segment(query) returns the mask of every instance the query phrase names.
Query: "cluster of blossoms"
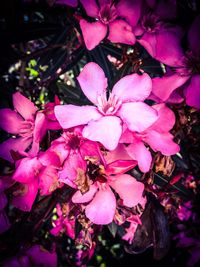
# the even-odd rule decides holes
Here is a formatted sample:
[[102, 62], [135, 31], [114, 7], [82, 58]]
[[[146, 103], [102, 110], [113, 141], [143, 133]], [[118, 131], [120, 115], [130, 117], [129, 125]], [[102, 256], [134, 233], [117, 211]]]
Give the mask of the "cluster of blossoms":
[[[180, 27], [165, 22], [175, 17], [175, 1], [167, 1], [173, 7], [165, 9], [166, 1], [157, 1], [123, 0], [117, 1], [99, 0], [99, 6], [95, 0], [87, 0], [73, 1], [59, 0], [57, 4], [67, 4], [75, 7], [79, 4], [83, 7], [89, 19], [79, 18], [79, 20], [84, 42], [88, 50], [94, 49], [100, 42], [106, 38], [111, 42], [132, 45], [138, 42], [145, 48], [152, 57], [166, 65], [167, 70], [163, 77], [152, 78], [146, 73], [132, 73], [125, 76], [115, 83], [112, 90], [108, 89], [107, 79], [102, 68], [95, 62], [86, 63], [77, 79], [84, 94], [90, 101], [90, 105], [79, 106], [70, 104], [61, 104], [59, 99], [55, 96], [55, 101], [48, 103], [40, 110], [27, 98], [19, 92], [13, 93], [13, 109], [7, 108], [0, 109], [0, 128], [10, 134], [10, 138], [0, 144], [0, 157], [12, 164], [13, 168], [11, 173], [3, 176], [0, 181], [0, 232], [4, 232], [9, 229], [10, 223], [4, 209], [7, 204], [7, 198], [5, 192], [8, 188], [12, 192], [11, 203], [14, 207], [26, 212], [30, 212], [37, 197], [49, 196], [56, 190], [70, 189], [69, 198], [65, 205], [57, 203], [56, 208], [57, 218], [52, 221], [51, 234], [57, 236], [64, 231], [70, 238], [88, 245], [90, 249], [90, 258], [94, 250], [95, 244], [92, 240], [96, 227], [113, 223], [124, 226], [125, 230], [122, 238], [132, 244], [137, 226], [142, 224], [141, 216], [146, 204], [145, 186], [143, 182], [132, 175], [131, 170], [136, 167], [143, 173], [148, 173], [153, 163], [153, 157], [157, 151], [166, 156], [176, 155], [180, 149], [171, 131], [175, 123], [175, 114], [169, 107], [168, 103], [180, 103], [185, 99], [186, 103], [195, 108], [200, 108], [200, 91], [199, 86], [200, 76], [200, 39], [199, 32], [200, 16], [197, 16], [188, 31], [188, 51], [183, 51], [181, 43], [184, 33]], [[14, 266], [30, 266], [24, 261], [30, 261], [37, 265], [44, 263], [34, 262], [36, 257], [46, 259], [44, 266], [56, 266], [56, 255], [43, 250], [37, 245], [25, 250], [20, 259], [16, 258], [12, 259]], [[44, 150], [41, 145], [49, 132], [56, 133]], [[77, 218], [82, 227], [77, 237], [75, 233], [75, 222]], [[11, 262], [6, 262], [4, 266], [10, 266]]]

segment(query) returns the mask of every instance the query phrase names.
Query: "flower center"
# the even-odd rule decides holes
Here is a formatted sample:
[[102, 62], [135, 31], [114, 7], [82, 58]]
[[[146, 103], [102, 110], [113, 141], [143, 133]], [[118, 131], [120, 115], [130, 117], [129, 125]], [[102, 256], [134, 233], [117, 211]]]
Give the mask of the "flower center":
[[99, 96], [97, 100], [98, 104], [98, 107], [99, 111], [105, 115], [114, 115], [120, 107], [122, 103], [122, 101], [118, 99], [117, 98], [114, 94], [111, 93], [108, 100], [107, 101], [106, 94]]
[[159, 21], [159, 17], [151, 12], [147, 13], [147, 14], [143, 16], [141, 23], [142, 26], [145, 31], [148, 32], [154, 33], [155, 32], [159, 29], [161, 25], [161, 21]]
[[27, 120], [26, 120], [21, 123], [21, 127], [19, 131], [19, 135], [22, 137], [31, 137], [33, 134], [34, 126], [34, 122]]
[[102, 6], [99, 12], [99, 19], [100, 19], [102, 23], [107, 24], [115, 19], [117, 16], [116, 8], [115, 7], [110, 5], [111, 4], [107, 4]]
[[81, 140], [80, 139], [78, 136], [72, 133], [69, 133], [67, 134], [69, 138], [68, 142], [68, 146], [73, 150], [79, 149], [80, 147]]
[[182, 76], [186, 76], [196, 74], [200, 74], [200, 54], [198, 54], [192, 51], [187, 51], [184, 58], [183, 59], [183, 66], [180, 67], [176, 69], [176, 72], [180, 74]]
[[87, 174], [90, 179], [94, 182], [105, 183], [107, 182], [106, 173], [105, 175], [105, 170], [104, 166], [98, 163], [98, 161], [93, 161], [89, 159], [87, 161]]

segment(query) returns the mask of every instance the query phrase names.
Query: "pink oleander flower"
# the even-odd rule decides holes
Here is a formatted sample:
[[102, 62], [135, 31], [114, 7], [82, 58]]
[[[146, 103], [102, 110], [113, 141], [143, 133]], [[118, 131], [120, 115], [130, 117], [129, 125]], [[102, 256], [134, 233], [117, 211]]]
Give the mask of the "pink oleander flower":
[[82, 135], [86, 138], [93, 141], [98, 141], [110, 150], [114, 150], [117, 146], [123, 130], [124, 125], [131, 131], [140, 133], [152, 125], [157, 119], [157, 111], [153, 108], [143, 102], [149, 95], [151, 91], [151, 78], [146, 74], [141, 75], [135, 74], [128, 75], [119, 80], [114, 86], [113, 89], [108, 98], [106, 90], [107, 86], [107, 80], [102, 69], [95, 63], [90, 62], [85, 66], [80, 74], [77, 78], [84, 93], [95, 106], [90, 106], [60, 105], [55, 107], [55, 115], [63, 129], [67, 129], [79, 125], [84, 125]]
[[94, 48], [105, 38], [108, 32], [108, 38], [111, 42], [116, 43], [122, 43], [132, 45], [134, 44], [136, 40], [134, 35], [132, 31], [132, 27], [136, 25], [138, 20], [140, 16], [141, 2], [140, 0], [120, 0], [116, 5], [114, 1], [108, 0], [99, 0], [99, 6], [95, 0], [80, 0], [88, 16], [89, 16], [95, 19], [94, 22], [89, 22], [84, 19], [80, 19], [80, 25], [85, 43], [88, 50], [92, 50]]
[[175, 123], [175, 116], [173, 112], [164, 104], [159, 104], [152, 106], [157, 110], [158, 114], [158, 118], [155, 123], [148, 128], [144, 131], [140, 133], [131, 133], [128, 129], [124, 131], [120, 140], [121, 143], [130, 144], [120, 148], [121, 151], [117, 150], [118, 152], [113, 151], [116, 154], [119, 153], [119, 158], [122, 154], [124, 149], [132, 159], [137, 160], [140, 170], [145, 173], [149, 171], [151, 165], [152, 159], [151, 153], [145, 144], [149, 145], [155, 152], [160, 151], [164, 155], [169, 156], [175, 154], [179, 151], [179, 146], [173, 140], [173, 135], [169, 132], [173, 127]]
[[180, 62], [181, 50], [181, 39], [183, 35], [183, 30], [179, 26], [164, 22], [165, 21], [176, 17], [176, 5], [175, 1], [171, 0], [162, 0], [157, 2], [145, 1], [149, 3], [143, 6], [143, 12], [139, 21], [137, 25], [133, 30], [135, 34], [138, 38], [137, 40], [148, 52], [152, 57], [170, 66], [176, 66]]
[[0, 145], [0, 157], [12, 162], [13, 160], [10, 152], [12, 151], [22, 152], [28, 149], [30, 145], [29, 154], [35, 154], [39, 149], [39, 144], [44, 135], [46, 130], [45, 125], [45, 115], [42, 113], [37, 111], [37, 107], [27, 98], [18, 92], [13, 95], [13, 102], [14, 110], [7, 108], [0, 109], [0, 118], [1, 116], [0, 124], [0, 128], [1, 128], [11, 134], [15, 135], [15, 138], [10, 138], [2, 143]]
[[16, 256], [10, 259], [5, 261], [2, 266], [5, 267], [12, 267], [10, 266], [17, 267], [24, 267], [37, 266], [56, 267], [57, 265], [57, 256], [56, 252], [50, 252], [46, 250], [46, 249], [39, 245], [33, 245], [32, 247], [26, 250], [24, 250]]
[[132, 160], [125, 161], [123, 160], [119, 160], [110, 163], [106, 166], [101, 165], [94, 166], [90, 166], [92, 173], [88, 172], [88, 176], [90, 179], [91, 184], [90, 185], [89, 191], [83, 194], [80, 190], [75, 193], [72, 198], [72, 202], [86, 204], [85, 209], [85, 213], [87, 217], [93, 223], [102, 225], [111, 223], [113, 220], [115, 215], [117, 204], [115, 195], [112, 190], [116, 192], [123, 201], [123, 205], [127, 207], [133, 207], [139, 203], [145, 204], [145, 199], [142, 195], [143, 193], [144, 187], [143, 183], [137, 181], [135, 178], [128, 174], [123, 174], [127, 171], [133, 168], [136, 164], [136, 162]]
[[[172, 97], [176, 94], [178, 89], [183, 85], [183, 91], [187, 105], [197, 108], [200, 108], [200, 89], [199, 85], [200, 81], [200, 36], [199, 32], [200, 22], [200, 14], [194, 20], [188, 32], [188, 43], [189, 49], [184, 55], [184, 53], [181, 47], [177, 48], [179, 52], [178, 62], [172, 66], [174, 67], [174, 72], [168, 73], [162, 77], [158, 77], [153, 79], [153, 87], [152, 91], [153, 95], [157, 97], [159, 101], [170, 101]], [[174, 56], [169, 50], [167, 58], [166, 64], [170, 66], [167, 61], [173, 60]], [[174, 99], [177, 100], [177, 97]]]
[[40, 191], [40, 195], [47, 195], [52, 193], [56, 189], [61, 186], [58, 180], [58, 169], [60, 166], [60, 160], [56, 153], [51, 152], [47, 151], [48, 152], [41, 153], [37, 156], [33, 157], [28, 156], [17, 161], [16, 164], [16, 169], [12, 176], [12, 179], [20, 183], [17, 187], [13, 193], [12, 204], [16, 207], [24, 211], [30, 211], [37, 195], [39, 189]]
[[74, 188], [78, 188], [75, 182], [78, 175], [82, 174], [80, 173], [86, 171], [87, 164], [86, 159], [89, 157], [98, 159], [102, 157], [98, 143], [85, 139], [82, 135], [82, 127], [77, 127], [64, 132], [61, 137], [53, 141], [48, 151], [52, 151], [57, 154], [60, 160], [62, 166], [58, 173], [59, 177], [59, 181], [69, 185]]

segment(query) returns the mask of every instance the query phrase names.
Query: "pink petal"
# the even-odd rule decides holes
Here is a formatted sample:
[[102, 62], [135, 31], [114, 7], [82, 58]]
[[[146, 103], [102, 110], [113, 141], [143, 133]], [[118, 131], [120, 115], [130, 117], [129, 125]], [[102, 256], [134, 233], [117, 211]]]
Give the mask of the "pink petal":
[[110, 151], [104, 156], [106, 160], [107, 165], [108, 164], [113, 162], [117, 160], [132, 160], [132, 158], [130, 157], [125, 149], [125, 146], [122, 144], [118, 144], [117, 148], [115, 150], [111, 151]]
[[108, 175], [121, 174], [126, 172], [132, 169], [137, 165], [137, 161], [133, 160], [117, 160], [111, 163], [106, 166], [106, 174]]
[[23, 183], [29, 183], [33, 181], [37, 176], [39, 172], [42, 165], [41, 164], [37, 158], [36, 157], [34, 158], [24, 158], [20, 160], [16, 169], [12, 177], [13, 179], [14, 180]]
[[130, 130], [126, 129], [122, 134], [120, 139], [120, 143], [129, 144], [133, 142], [134, 140], [134, 136], [132, 132]]
[[84, 194], [83, 194], [78, 190], [72, 197], [72, 202], [75, 203], [86, 203], [92, 200], [98, 189], [96, 185], [92, 184], [91, 186], [90, 184], [90, 188], [89, 191]]
[[45, 196], [43, 195], [48, 195], [50, 194], [59, 187], [58, 179], [58, 175], [57, 168], [56, 170], [53, 166], [49, 165], [49, 166], [43, 168], [39, 175], [39, 183], [40, 195]]
[[70, 149], [67, 145], [66, 147], [66, 143], [65, 141], [61, 142], [60, 142], [56, 140], [55, 139], [52, 143], [50, 148], [48, 149], [51, 151], [55, 152], [59, 158], [61, 163], [61, 165], [62, 165], [64, 161], [65, 161], [68, 156], [70, 152]]
[[93, 17], [98, 17], [99, 9], [97, 4], [95, 0], [80, 0], [80, 1], [84, 8], [88, 16]]
[[184, 92], [184, 93], [186, 100], [187, 105], [194, 107], [198, 109], [200, 108], [200, 75], [194, 75], [191, 79], [190, 83], [189, 84]]
[[42, 139], [44, 136], [46, 132], [46, 122], [45, 115], [43, 113], [39, 112], [38, 112], [35, 119], [35, 125], [33, 133], [33, 142], [35, 142], [39, 143]]
[[87, 22], [86, 20], [82, 19], [80, 21], [80, 25], [82, 32], [85, 44], [88, 50], [91, 50], [95, 48], [105, 37], [107, 33], [107, 26], [101, 22], [100, 21], [94, 22]]
[[81, 72], [77, 78], [78, 81], [84, 94], [86, 95], [88, 99], [96, 105], [98, 105], [98, 97], [105, 94], [106, 93], [107, 83], [107, 79], [105, 76], [104, 72], [101, 67], [97, 64], [93, 62], [89, 62], [91, 63], [86, 64]]
[[154, 151], [159, 151], [164, 155], [168, 156], [173, 155], [179, 152], [180, 149], [178, 145], [173, 140], [173, 135], [170, 133], [160, 133], [153, 130], [149, 131], [145, 139], [145, 143], [146, 141]]
[[14, 107], [17, 111], [23, 118], [27, 120], [29, 119], [33, 120], [34, 118], [34, 116], [37, 110], [37, 108], [28, 98], [24, 97], [21, 93], [17, 92], [18, 93], [13, 94], [13, 105]]
[[152, 157], [150, 152], [146, 147], [142, 141], [135, 139], [135, 141], [127, 147], [126, 148], [127, 153], [134, 159], [137, 160], [138, 164], [139, 167], [141, 171], [145, 173], [149, 171], [150, 169], [151, 164], [152, 160]]
[[156, 121], [150, 128], [156, 130], [154, 131], [162, 132], [166, 132], [170, 131], [173, 127], [175, 123], [175, 116], [172, 110], [167, 107], [164, 103], [159, 104], [153, 106], [153, 107], [158, 113], [158, 118]]
[[117, 146], [121, 135], [122, 133], [122, 124], [121, 119], [115, 116], [106, 116], [104, 117], [103, 117], [98, 120], [89, 122], [88, 125], [84, 127], [83, 132], [83, 137], [93, 141], [98, 141], [103, 144], [106, 148], [110, 150], [114, 150]]
[[95, 224], [102, 225], [108, 224], [112, 222], [115, 214], [116, 206], [116, 200], [114, 194], [108, 186], [107, 188], [98, 191], [93, 199], [90, 203], [90, 204], [86, 206], [85, 213], [88, 218]]
[[56, 0], [55, 4], [56, 3], [57, 4], [61, 4], [68, 5], [74, 7], [76, 7], [78, 4], [78, 0]]
[[182, 63], [182, 59], [184, 55], [181, 45], [181, 40], [182, 34], [178, 32], [182, 31], [177, 27], [177, 30], [176, 28], [172, 29], [167, 29], [163, 31], [158, 32], [156, 36], [156, 51], [155, 58], [165, 64], [169, 66], [175, 67], [180, 65]]
[[28, 148], [32, 141], [32, 138], [24, 138], [20, 137], [18, 138], [10, 138], [5, 141], [4, 142], [0, 144], [0, 157], [11, 162], [13, 162], [13, 159], [10, 152], [12, 150], [19, 153], [23, 152]]
[[190, 77], [185, 76], [181, 76], [178, 74], [174, 74], [169, 76], [157, 77], [152, 79], [152, 91], [155, 96], [159, 97], [162, 101], [166, 101], [170, 96], [173, 91], [183, 85], [189, 78]]
[[30, 211], [31, 209], [37, 194], [38, 190], [38, 182], [39, 181], [35, 180], [34, 181], [28, 184], [20, 184], [17, 190], [13, 194], [12, 204], [17, 208], [24, 211]]
[[188, 38], [189, 44], [190, 49], [196, 52], [200, 52], [200, 29], [199, 31], [200, 25], [200, 15], [198, 15], [193, 21], [191, 26], [190, 27], [188, 34]]
[[123, 199], [123, 202], [125, 206], [129, 207], [133, 207], [140, 203], [141, 201], [143, 204], [143, 196], [142, 196], [144, 189], [144, 184], [140, 182], [139, 182], [133, 177], [127, 174], [123, 174], [115, 177], [115, 181], [114, 181], [111, 183], [110, 184], [113, 189], [118, 193], [121, 199]]
[[83, 159], [88, 156], [91, 157], [95, 157], [99, 158], [101, 157], [101, 153], [100, 148], [97, 142], [94, 142], [89, 140], [85, 140], [80, 146], [80, 152]]
[[142, 38], [137, 41], [147, 50], [147, 52], [153, 57], [155, 57], [156, 53], [156, 46], [157, 42], [156, 35], [155, 33], [151, 33], [145, 32], [142, 37]]
[[[0, 234], [4, 233], [6, 231], [10, 228], [10, 223], [5, 211], [3, 210], [1, 211], [0, 212]], [[10, 264], [9, 266], [11, 266]]]
[[143, 75], [134, 74], [125, 76], [116, 83], [113, 88], [112, 93], [118, 97], [118, 98], [124, 102], [141, 101], [145, 100], [149, 95], [151, 91], [152, 86], [152, 82], [151, 79], [148, 74], [144, 73]]
[[119, 16], [125, 18], [127, 21], [132, 27], [136, 25], [140, 17], [141, 9], [141, 5], [142, 1], [140, 0], [120, 0], [116, 7], [117, 8], [117, 12]]
[[0, 128], [1, 128], [5, 131], [9, 133], [16, 134], [18, 134], [20, 130], [21, 126], [21, 122], [23, 121], [22, 117], [17, 114], [16, 112], [11, 110], [11, 109], [6, 108], [4, 109], [0, 109]]
[[43, 164], [41, 165], [47, 166], [51, 165], [55, 167], [60, 167], [61, 164], [60, 159], [58, 155], [57, 153], [56, 155], [56, 152], [50, 150], [46, 150], [48, 151], [42, 152], [39, 154], [39, 159], [38, 157], [39, 161]]
[[133, 33], [131, 26], [126, 22], [122, 20], [115, 20], [110, 23], [109, 24], [109, 33], [108, 38], [111, 42], [115, 43], [119, 43], [131, 45], [135, 44], [136, 40], [135, 36]]
[[[55, 106], [55, 115], [57, 119], [62, 127], [62, 128], [67, 129], [75, 126], [87, 124], [88, 122], [92, 120], [96, 120], [102, 117], [102, 116], [98, 111], [96, 107], [92, 106], [77, 106], [73, 105], [69, 104], [71, 105], [61, 105]], [[84, 113], [84, 117], [83, 115]]]
[[62, 171], [59, 172], [59, 181], [60, 181], [69, 185], [70, 186], [74, 187], [76, 178], [77, 178], [78, 172], [79, 171], [86, 171], [86, 162], [81, 156], [78, 152], [72, 152], [68, 157], [65, 162], [63, 167]]
[[181, 95], [181, 93], [179, 93], [179, 90], [174, 90], [176, 91], [173, 91], [169, 98], [167, 100], [168, 103], [179, 104], [183, 102], [184, 100], [184, 99]]
[[123, 122], [127, 124], [128, 129], [132, 131], [141, 132], [143, 131], [152, 125], [157, 119], [158, 118], [157, 111], [143, 102], [137, 102], [133, 103], [126, 103], [122, 104], [121, 108], [118, 112], [119, 115], [123, 121]]

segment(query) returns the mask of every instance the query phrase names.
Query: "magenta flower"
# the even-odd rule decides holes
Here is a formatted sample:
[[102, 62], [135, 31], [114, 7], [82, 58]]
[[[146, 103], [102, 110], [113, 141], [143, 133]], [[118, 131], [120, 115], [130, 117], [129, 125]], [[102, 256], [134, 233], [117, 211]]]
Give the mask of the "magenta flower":
[[129, 207], [133, 207], [139, 203], [143, 204], [144, 206], [145, 200], [142, 195], [144, 189], [144, 185], [128, 174], [123, 174], [127, 171], [133, 168], [136, 164], [136, 162], [131, 160], [127, 161], [119, 160], [108, 164], [107, 166], [100, 165], [95, 177], [91, 177], [91, 182], [93, 181], [88, 192], [82, 195], [81, 191], [77, 191], [72, 198], [72, 202], [77, 203], [90, 203], [86, 204], [85, 211], [86, 216], [95, 224], [108, 224], [112, 222], [115, 215], [117, 204], [115, 195], [112, 190], [113, 188], [115, 191], [123, 201], [123, 205]]
[[108, 32], [108, 38], [111, 42], [116, 43], [122, 43], [132, 45], [134, 44], [136, 40], [134, 35], [132, 31], [132, 27], [136, 25], [139, 18], [140, 17], [141, 1], [137, 0], [120, 0], [115, 6], [114, 1], [108, 0], [99, 0], [99, 7], [95, 0], [80, 0], [88, 16], [93, 17], [96, 21], [92, 22], [88, 22], [82, 18], [80, 21], [80, 25], [85, 43], [88, 50], [92, 50], [94, 48], [105, 38]]
[[102, 157], [101, 154], [100, 149], [97, 143], [83, 138], [82, 133], [82, 127], [77, 127], [69, 131], [65, 131], [60, 138], [53, 141], [49, 150], [54, 152], [59, 157], [62, 167], [62, 168], [58, 173], [59, 177], [59, 181], [69, 185], [74, 188], [77, 188], [75, 181], [80, 172], [85, 172], [87, 165], [86, 158], [90, 157], [98, 159]]
[[0, 109], [0, 115], [1, 119], [0, 123], [0, 127], [7, 132], [16, 136], [16, 138], [10, 138], [2, 143], [0, 145], [0, 157], [12, 162], [13, 160], [11, 156], [11, 151], [23, 152], [32, 144], [31, 148], [29, 151], [30, 154], [35, 154], [39, 149], [39, 143], [44, 135], [46, 130], [45, 125], [45, 117], [43, 113], [37, 112], [37, 107], [28, 99], [22, 95], [18, 92], [13, 95], [13, 101], [14, 111], [8, 108]]
[[78, 4], [78, 0], [55, 0], [55, 4], [68, 5], [74, 7], [76, 7]]
[[13, 194], [12, 204], [16, 207], [24, 211], [30, 211], [37, 195], [39, 189], [41, 195], [47, 195], [52, 193], [56, 189], [60, 186], [58, 179], [58, 175], [57, 171], [60, 166], [60, 159], [55, 153], [47, 151], [47, 152], [41, 154], [37, 157], [26, 157], [16, 162], [16, 169], [12, 177], [13, 180], [21, 183], [17, 187]]
[[175, 117], [173, 112], [164, 104], [160, 104], [152, 106], [158, 111], [158, 118], [155, 123], [148, 128], [144, 131], [140, 133], [132, 133], [127, 129], [123, 134], [120, 140], [121, 143], [131, 144], [123, 148], [119, 148], [121, 149], [119, 156], [121, 156], [124, 149], [132, 159], [137, 160], [140, 170], [145, 173], [149, 171], [151, 165], [152, 159], [151, 153], [145, 144], [149, 145], [155, 152], [159, 150], [162, 154], [167, 156], [175, 154], [179, 151], [179, 147], [173, 140], [173, 135], [169, 132], [174, 125], [175, 121]]
[[[199, 32], [200, 22], [200, 14], [194, 20], [189, 30], [188, 35], [189, 50], [184, 54], [180, 47], [178, 51], [181, 51], [179, 58], [179, 63], [175, 64], [174, 67], [175, 72], [169, 75], [165, 75], [160, 78], [158, 77], [153, 79], [153, 87], [152, 91], [155, 96], [161, 101], [167, 101], [171, 98], [173, 94], [177, 92], [176, 88], [177, 89], [184, 85], [184, 93], [187, 105], [197, 108], [200, 108], [200, 91], [199, 87], [200, 77], [200, 36]], [[168, 57], [169, 61], [172, 60], [173, 56], [169, 50]], [[166, 64], [169, 65], [167, 61]]]
[[180, 59], [182, 55], [181, 44], [181, 39], [183, 35], [183, 31], [180, 27], [165, 22], [166, 19], [175, 18], [176, 16], [176, 3], [172, 0], [165, 1], [162, 0], [154, 2], [148, 1], [148, 5], [143, 7], [143, 13], [138, 24], [134, 29], [135, 35], [139, 37], [137, 40], [148, 52], [152, 57], [170, 66], [175, 66], [180, 63]]
[[122, 133], [123, 126], [126, 125], [130, 131], [141, 132], [151, 126], [157, 120], [157, 111], [143, 102], [149, 95], [151, 91], [151, 78], [146, 74], [141, 75], [135, 74], [128, 75], [124, 77], [115, 84], [112, 91], [110, 94], [108, 100], [106, 95], [107, 81], [103, 71], [96, 63], [90, 62], [84, 68], [78, 77], [78, 80], [84, 93], [95, 106], [90, 106], [60, 105], [55, 107], [55, 115], [61, 126], [65, 129], [79, 125], [85, 125], [82, 133], [85, 138], [94, 141], [98, 141], [104, 145], [108, 150], [114, 150], [117, 146]]

